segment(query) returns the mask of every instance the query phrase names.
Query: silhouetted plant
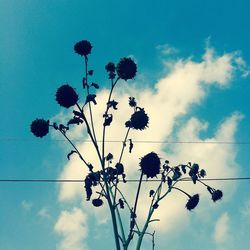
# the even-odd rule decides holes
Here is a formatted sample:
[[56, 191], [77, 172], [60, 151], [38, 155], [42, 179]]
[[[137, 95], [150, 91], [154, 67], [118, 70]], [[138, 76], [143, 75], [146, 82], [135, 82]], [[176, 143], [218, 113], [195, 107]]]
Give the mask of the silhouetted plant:
[[[129, 152], [131, 153], [133, 149], [133, 144], [132, 139], [127, 139], [131, 129], [140, 130], [147, 129], [149, 122], [149, 118], [143, 107], [139, 107], [134, 97], [129, 97], [128, 104], [132, 108], [133, 112], [130, 118], [125, 124], [127, 130], [126, 135], [123, 141], [120, 156], [118, 162], [113, 163], [114, 155], [110, 152], [106, 155], [105, 144], [105, 140], [107, 127], [111, 125], [113, 118], [110, 109], [117, 110], [118, 102], [112, 98], [113, 91], [119, 80], [125, 80], [126, 81], [135, 77], [137, 72], [137, 65], [131, 58], [127, 57], [121, 58], [117, 65], [110, 61], [105, 67], [111, 82], [111, 86], [103, 118], [102, 139], [101, 146], [97, 143], [91, 105], [96, 105], [96, 94], [90, 93], [90, 89], [100, 89], [97, 83], [89, 83], [89, 77], [93, 76], [94, 71], [88, 69], [88, 57], [91, 53], [93, 47], [89, 41], [84, 40], [75, 44], [74, 48], [75, 52], [84, 58], [85, 66], [85, 74], [82, 81], [82, 85], [86, 92], [85, 102], [82, 106], [78, 103], [79, 97], [74, 88], [67, 84], [63, 84], [56, 92], [56, 100], [59, 105], [66, 108], [74, 107], [72, 118], [65, 124], [61, 124], [53, 123], [44, 119], [35, 119], [31, 124], [31, 132], [36, 136], [41, 138], [47, 135], [50, 127], [61, 133], [71, 145], [73, 149], [67, 156], [68, 160], [72, 154], [77, 154], [84, 164], [88, 169], [88, 173], [84, 180], [84, 185], [87, 202], [91, 199], [94, 207], [101, 207], [105, 200], [109, 207], [113, 226], [116, 249], [127, 249], [136, 233], [138, 237], [136, 249], [140, 249], [143, 238], [146, 233], [153, 237], [153, 247], [154, 245], [154, 233], [147, 232], [148, 227], [151, 222], [156, 221], [151, 219], [154, 212], [159, 206], [160, 202], [173, 190], [177, 190], [188, 197], [186, 205], [187, 210], [192, 210], [199, 204], [199, 194], [190, 195], [182, 189], [176, 186], [178, 183], [189, 176], [194, 184], [198, 182], [204, 185], [210, 194], [214, 202], [221, 199], [223, 195], [222, 191], [213, 188], [204, 183], [201, 179], [206, 176], [206, 171], [202, 169], [195, 163], [181, 164], [177, 166], [170, 166], [168, 159], [162, 164], [160, 158], [157, 153], [151, 152], [141, 157], [139, 164], [140, 176], [133, 206], [130, 205], [118, 186], [120, 182], [126, 183], [126, 175], [122, 159], [127, 142], [129, 142]], [[66, 134], [70, 128], [69, 125], [85, 125], [88, 134], [95, 148], [100, 165], [99, 170], [89, 163]], [[137, 213], [138, 200], [141, 189], [143, 177], [150, 178], [158, 178], [159, 184], [156, 189], [150, 190], [149, 195], [151, 199], [149, 206], [149, 211], [144, 225], [141, 229], [137, 222], [138, 218]], [[124, 227], [121, 218], [121, 210], [127, 207], [129, 214], [129, 229], [126, 236]], [[99, 188], [98, 192], [94, 192], [99, 196], [92, 199], [93, 189]], [[85, 112], [89, 112], [89, 120], [86, 116]], [[84, 110], [86, 104], [88, 107], [88, 111]]]

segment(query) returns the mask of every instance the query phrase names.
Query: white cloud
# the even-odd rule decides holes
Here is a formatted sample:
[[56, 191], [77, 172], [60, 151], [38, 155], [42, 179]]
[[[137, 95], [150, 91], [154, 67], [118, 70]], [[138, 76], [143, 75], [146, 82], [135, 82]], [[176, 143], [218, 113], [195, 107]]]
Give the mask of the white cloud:
[[176, 54], [178, 53], [178, 49], [168, 44], [161, 44], [163, 45], [158, 45], [156, 48], [161, 51], [162, 54], [165, 55], [169, 55]]
[[67, 210], [62, 211], [57, 221], [54, 228], [55, 232], [63, 237], [62, 241], [58, 244], [56, 249], [59, 250], [68, 250], [72, 249], [77, 250], [86, 250], [87, 248], [86, 244], [82, 241], [87, 237], [86, 216], [83, 212], [83, 211], [78, 208], [74, 207], [71, 211], [65, 211]]
[[220, 244], [226, 242], [230, 235], [229, 234], [230, 220], [229, 216], [227, 212], [224, 212], [217, 221], [215, 225], [214, 232], [214, 238], [215, 242]]
[[245, 218], [243, 219], [247, 219], [250, 220], [250, 199], [249, 199], [245, 201], [243, 206], [241, 207], [240, 211], [241, 215]]
[[45, 207], [42, 208], [38, 211], [37, 215], [43, 218], [48, 218], [46, 219], [51, 218], [51, 216], [47, 208]]
[[33, 203], [29, 201], [23, 200], [21, 203], [22, 208], [27, 211], [31, 210], [31, 209], [33, 205]]
[[[236, 58], [240, 57], [235, 53], [228, 53], [218, 56], [213, 48], [207, 48], [200, 62], [195, 62], [190, 58], [186, 60], [180, 60], [170, 65], [170, 72], [156, 83], [153, 89], [145, 87], [140, 89], [123, 81], [114, 94], [114, 99], [119, 101], [118, 111], [112, 111], [114, 115], [113, 123], [107, 129], [107, 140], [123, 140], [125, 133], [124, 124], [129, 118], [132, 111], [128, 104], [128, 96], [135, 96], [139, 106], [144, 107], [150, 118], [149, 128], [143, 131], [131, 131], [129, 137], [136, 141], [145, 140], [162, 141], [170, 139], [174, 129], [178, 125], [177, 137], [179, 140], [204, 142], [219, 141], [234, 141], [238, 124], [242, 117], [240, 113], [233, 113], [224, 119], [213, 136], [201, 140], [200, 133], [208, 128], [210, 122], [201, 122], [197, 117], [192, 117], [184, 124], [179, 124], [178, 118], [188, 114], [193, 105], [201, 104], [207, 94], [207, 87], [213, 84], [220, 87], [228, 86], [237, 68]], [[123, 161], [128, 177], [139, 177], [138, 168], [139, 158], [149, 152], [154, 151], [158, 153], [162, 159], [169, 159], [172, 164], [186, 163], [190, 161], [199, 163], [201, 167], [207, 170], [209, 177], [226, 177], [238, 175], [238, 167], [236, 160], [237, 149], [235, 145], [205, 144], [178, 144], [171, 146], [171, 150], [163, 143], [149, 144], [140, 144], [135, 142], [133, 151], [130, 155], [126, 147]], [[156, 222], [157, 231], [166, 232], [183, 229], [189, 224], [189, 218], [185, 209], [186, 197], [177, 193], [173, 193], [162, 203], [154, 216], [161, 219], [160, 223]], [[83, 179], [87, 172], [86, 168], [75, 155], [65, 166], [59, 178], [66, 179]], [[98, 93], [97, 98], [98, 105], [93, 107], [95, 125], [96, 125], [97, 138], [101, 138], [102, 116], [109, 91], [103, 90]], [[84, 190], [82, 184], [69, 184], [65, 183], [60, 186], [59, 201], [71, 201], [82, 196]], [[89, 143], [83, 142], [76, 145], [87, 161], [92, 163], [96, 169], [101, 169], [93, 146]], [[149, 183], [143, 185], [138, 212], [138, 216], [141, 222], [145, 219], [147, 210], [145, 206], [148, 200]], [[105, 154], [111, 151], [115, 158], [114, 163], [118, 160], [122, 144], [112, 143], [107, 143]], [[225, 183], [216, 183], [215, 187], [223, 190], [227, 199], [233, 194], [235, 187]], [[136, 183], [120, 187], [127, 196], [130, 202], [134, 199]], [[203, 191], [202, 186], [186, 184], [182, 184], [191, 193], [198, 192], [208, 198], [207, 192]], [[79, 128], [72, 132], [75, 137], [79, 133]], [[211, 204], [201, 209], [207, 209], [218, 204]], [[103, 213], [95, 215], [103, 218]]]

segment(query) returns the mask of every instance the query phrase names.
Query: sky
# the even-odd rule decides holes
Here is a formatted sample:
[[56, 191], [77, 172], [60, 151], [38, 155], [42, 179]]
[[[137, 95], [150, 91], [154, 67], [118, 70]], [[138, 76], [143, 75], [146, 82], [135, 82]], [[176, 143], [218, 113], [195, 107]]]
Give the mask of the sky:
[[[124, 123], [129, 117], [128, 97], [133, 96], [150, 117], [148, 130], [132, 131], [130, 137], [135, 141], [156, 141], [157, 143], [135, 143], [132, 154], [125, 150], [124, 160], [127, 175], [134, 179], [139, 176], [139, 158], [153, 150], [172, 164], [195, 162], [207, 171], [207, 178], [249, 177], [250, 123], [249, 97], [250, 91], [250, 36], [248, 32], [250, 23], [250, 2], [246, 0], [172, 1], [129, 0], [125, 1], [45, 0], [0, 0], [0, 111], [1, 115], [0, 132], [0, 179], [83, 179], [87, 172], [77, 157], [72, 157], [69, 162], [66, 156], [72, 149], [54, 130], [44, 138], [35, 138], [30, 131], [30, 124], [36, 117], [58, 122], [68, 119], [72, 111], [63, 109], [55, 102], [55, 94], [58, 87], [65, 83], [72, 85], [81, 96], [81, 101], [85, 100], [85, 93], [80, 86], [84, 71], [83, 59], [73, 52], [75, 42], [87, 39], [93, 46], [88, 65], [94, 70], [93, 80], [101, 86], [97, 93], [97, 104], [93, 109], [98, 139], [102, 123], [102, 116], [107, 98], [109, 83], [104, 67], [108, 61], [118, 62], [120, 58], [129, 56], [137, 62], [138, 72], [134, 80], [120, 81], [114, 92], [114, 98], [119, 102], [117, 111], [113, 112], [114, 120], [107, 133], [107, 140], [123, 140], [125, 134]], [[69, 250], [115, 249], [108, 207], [94, 208], [86, 199], [82, 183], [12, 183], [0, 182], [0, 250]], [[185, 209], [186, 197], [174, 191], [161, 204], [154, 217], [161, 220], [149, 227], [150, 232], [156, 231], [156, 249], [186, 250], [211, 249], [222, 250], [249, 249], [250, 240], [246, 235], [250, 228], [250, 181], [212, 181], [211, 185], [224, 191], [224, 199], [214, 204], [202, 185], [182, 184], [183, 188], [192, 194], [199, 193], [201, 198], [199, 206], [190, 213]], [[85, 139], [84, 127], [74, 127], [68, 135], [77, 141], [77, 146], [94, 166], [98, 165], [93, 149]], [[141, 224], [145, 220], [150, 183], [146, 183], [141, 194], [141, 201], [138, 207], [138, 219]], [[120, 187], [131, 202], [135, 196], [136, 184], [127, 184]], [[108, 143], [108, 150], [117, 158], [122, 145], [118, 143]], [[153, 249], [149, 235], [142, 246], [143, 250]], [[162, 141], [193, 142], [199, 143], [162, 143]], [[219, 142], [232, 142], [227, 144]]]

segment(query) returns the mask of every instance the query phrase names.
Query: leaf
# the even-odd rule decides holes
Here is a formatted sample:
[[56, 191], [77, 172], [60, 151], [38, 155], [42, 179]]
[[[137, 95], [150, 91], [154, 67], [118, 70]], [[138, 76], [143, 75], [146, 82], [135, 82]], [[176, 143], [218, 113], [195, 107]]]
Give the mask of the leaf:
[[92, 83], [91, 86], [92, 86], [96, 89], [99, 89], [99, 85], [95, 83]]
[[75, 118], [70, 119], [67, 124], [68, 125], [73, 124], [77, 124], [78, 125], [84, 122], [83, 121], [83, 120], [77, 117], [73, 117]]
[[71, 152], [67, 154], [68, 161], [69, 159], [70, 161], [70, 156], [75, 153], [78, 153], [74, 150], [71, 151]]
[[199, 174], [203, 179], [206, 175], [206, 171], [203, 169], [201, 169]]
[[58, 125], [55, 123], [53, 123], [53, 126], [55, 130], [58, 130]]
[[159, 219], [153, 219], [149, 221], [149, 223], [154, 222], [159, 222], [161, 220]]
[[108, 108], [112, 107], [114, 110], [118, 110], [117, 109], [118, 102], [117, 102], [114, 100], [110, 101], [107, 103]]
[[84, 76], [82, 80], [83, 88], [83, 89], [87, 88], [85, 87], [88, 86], [86, 82], [86, 78]]
[[115, 167], [117, 171], [117, 175], [120, 175], [124, 173], [124, 167], [122, 163], [117, 163], [115, 166]]
[[73, 114], [78, 117], [83, 118], [83, 114], [80, 112], [73, 110]]
[[185, 174], [186, 174], [186, 165], [181, 165], [182, 172]]
[[132, 142], [132, 139], [129, 139], [129, 153], [131, 153], [134, 145]]
[[96, 105], [97, 104], [96, 99], [95, 101], [96, 95], [94, 94], [89, 94], [86, 98], [85, 105], [90, 102], [92, 102]]
[[149, 197], [152, 197], [155, 192], [154, 190], [150, 190], [149, 195]]
[[110, 152], [106, 157], [106, 161], [111, 161], [113, 158], [113, 156]]
[[156, 203], [154, 203], [153, 208], [156, 209], [160, 206], [159, 205], [156, 201]]
[[196, 183], [196, 182], [198, 179], [197, 175], [195, 174], [194, 173], [191, 177], [192, 180], [195, 185]]
[[124, 209], [124, 203], [122, 199], [120, 198], [118, 201], [121, 209]]
[[110, 126], [111, 122], [112, 122], [113, 118], [112, 114], [105, 116], [104, 124], [102, 125], [106, 126]]
[[67, 129], [68, 131], [69, 129], [70, 128], [62, 124], [59, 125], [59, 130], [64, 133], [66, 133]]
[[171, 188], [172, 184], [172, 180], [168, 175], [167, 181], [169, 189]]
[[174, 181], [178, 180], [181, 176], [182, 175], [180, 171], [175, 170], [174, 173], [173, 177], [172, 178], [173, 182]]

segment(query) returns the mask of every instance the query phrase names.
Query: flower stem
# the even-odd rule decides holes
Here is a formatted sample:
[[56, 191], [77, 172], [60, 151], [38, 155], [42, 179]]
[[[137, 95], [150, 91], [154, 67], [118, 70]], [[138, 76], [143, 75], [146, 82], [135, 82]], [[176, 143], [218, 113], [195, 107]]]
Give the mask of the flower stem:
[[[93, 134], [93, 137], [96, 143], [96, 144], [98, 148], [95, 132], [93, 118], [91, 104], [92, 103], [88, 102], [89, 110], [90, 114], [91, 126]], [[89, 91], [88, 78], [88, 60], [86, 55], [85, 57], [85, 75], [86, 85], [87, 91], [87, 95], [89, 95]]]
[[61, 133], [67, 140], [72, 146], [76, 151], [80, 158], [84, 163], [88, 168], [88, 163], [85, 161], [83, 157], [79, 151], [69, 138], [67, 137], [65, 133], [64, 133], [60, 130]]

